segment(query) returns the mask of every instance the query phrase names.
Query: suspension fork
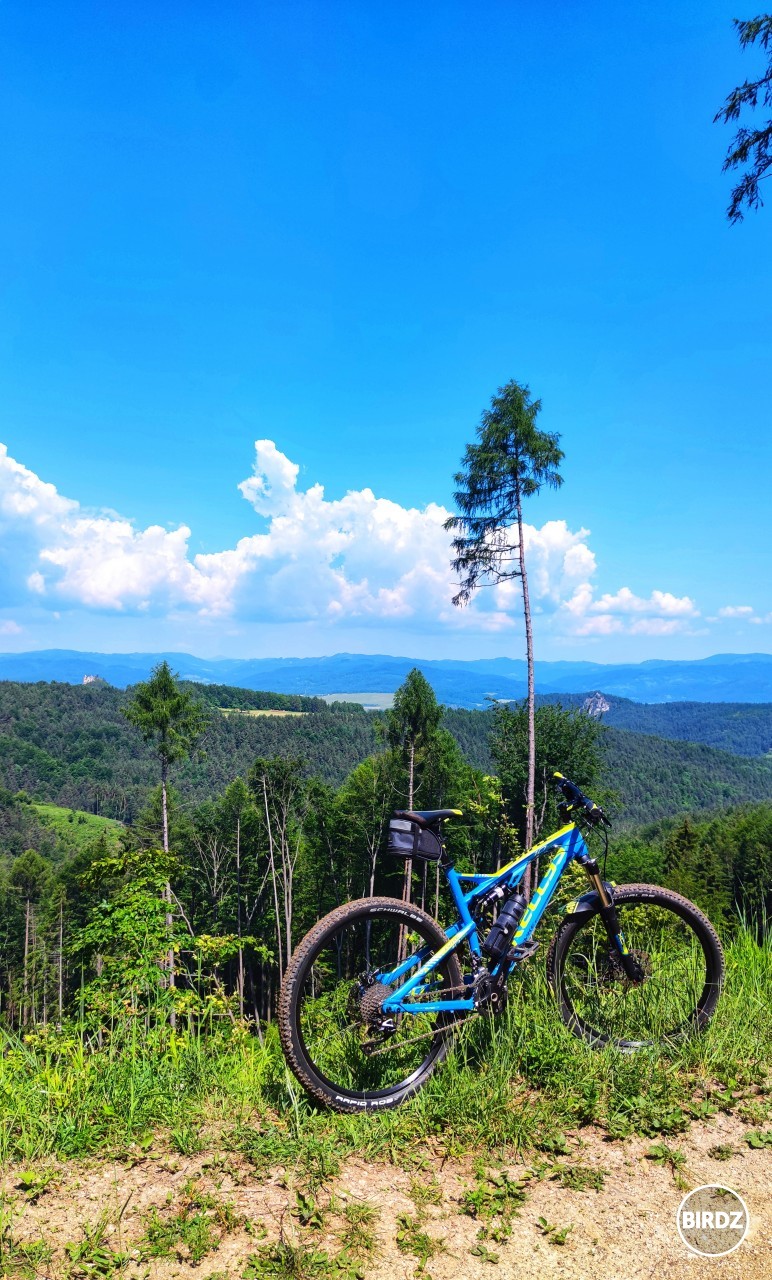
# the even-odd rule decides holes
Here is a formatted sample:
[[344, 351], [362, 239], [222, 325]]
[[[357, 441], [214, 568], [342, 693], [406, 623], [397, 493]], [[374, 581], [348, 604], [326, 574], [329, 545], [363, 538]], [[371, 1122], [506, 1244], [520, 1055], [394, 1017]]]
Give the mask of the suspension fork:
[[593, 858], [585, 855], [576, 858], [584, 868], [600, 902], [599, 913], [605, 925], [611, 947], [618, 952], [620, 962], [628, 979], [632, 982], [638, 984], [642, 982], [645, 975], [641, 966], [629, 952], [620, 928], [618, 917], [612, 894], [601, 877], [597, 861]]

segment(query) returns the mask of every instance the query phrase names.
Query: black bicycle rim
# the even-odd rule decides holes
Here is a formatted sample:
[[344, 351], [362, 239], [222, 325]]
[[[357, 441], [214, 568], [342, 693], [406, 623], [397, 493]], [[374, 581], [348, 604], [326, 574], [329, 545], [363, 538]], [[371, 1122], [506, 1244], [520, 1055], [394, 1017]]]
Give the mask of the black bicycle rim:
[[692, 921], [665, 899], [617, 900], [615, 905], [626, 945], [644, 971], [643, 981], [637, 984], [630, 982], [609, 942], [603, 919], [596, 914], [570, 932], [561, 956], [559, 976], [560, 998], [572, 1031], [595, 1045], [613, 1044], [624, 1051], [676, 1042], [700, 1028], [717, 987], [709, 938], [702, 937]]
[[[396, 967], [401, 939], [404, 956], [425, 948], [428, 955], [437, 947], [423, 923], [412, 920], [407, 934], [403, 917], [393, 914], [359, 914], [343, 921], [321, 940], [298, 973], [294, 1015], [299, 1050], [322, 1086], [341, 1099], [389, 1100], [396, 1094], [415, 1092], [443, 1052], [452, 1016], [445, 1014], [412, 1014], [391, 1016], [396, 1030], [383, 1029], [388, 1014], [378, 1008], [385, 990], [395, 990], [398, 984], [381, 984], [379, 978]], [[435, 999], [448, 984], [443, 970], [432, 993]]]

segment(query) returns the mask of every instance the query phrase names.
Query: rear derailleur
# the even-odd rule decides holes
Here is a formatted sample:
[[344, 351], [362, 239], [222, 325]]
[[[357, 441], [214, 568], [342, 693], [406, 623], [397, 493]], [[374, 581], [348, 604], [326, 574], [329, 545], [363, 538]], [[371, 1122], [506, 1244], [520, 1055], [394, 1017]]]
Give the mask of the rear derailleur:
[[369, 1032], [372, 1038], [362, 1041], [360, 1048], [365, 1055], [369, 1056], [393, 1036], [396, 1030], [396, 1020], [384, 1013], [382, 1007], [384, 1001], [391, 993], [390, 987], [380, 983], [368, 976], [362, 975], [359, 982], [355, 983], [350, 990], [348, 1002], [348, 1011], [353, 1023], [359, 1024], [363, 1032]]

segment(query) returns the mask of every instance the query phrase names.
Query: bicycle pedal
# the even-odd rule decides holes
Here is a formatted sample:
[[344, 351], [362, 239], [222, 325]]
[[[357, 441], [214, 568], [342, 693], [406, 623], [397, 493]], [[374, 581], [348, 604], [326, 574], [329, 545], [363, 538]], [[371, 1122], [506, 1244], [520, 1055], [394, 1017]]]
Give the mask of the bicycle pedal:
[[535, 940], [531, 940], [518, 945], [513, 950], [514, 957], [518, 962], [522, 962], [528, 960], [533, 957], [539, 946], [539, 942]]

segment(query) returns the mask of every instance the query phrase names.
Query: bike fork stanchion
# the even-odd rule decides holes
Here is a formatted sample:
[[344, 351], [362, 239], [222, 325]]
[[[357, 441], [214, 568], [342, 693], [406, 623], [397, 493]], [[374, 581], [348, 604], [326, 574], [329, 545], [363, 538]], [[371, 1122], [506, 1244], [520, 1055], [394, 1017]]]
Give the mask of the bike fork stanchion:
[[617, 912], [612, 898], [600, 875], [598, 863], [594, 858], [586, 856], [576, 858], [584, 868], [593, 887], [597, 893], [601, 904], [599, 912], [605, 924], [611, 946], [619, 952], [620, 962], [628, 979], [637, 984], [643, 981], [645, 974], [640, 964], [629, 952], [620, 928]]

